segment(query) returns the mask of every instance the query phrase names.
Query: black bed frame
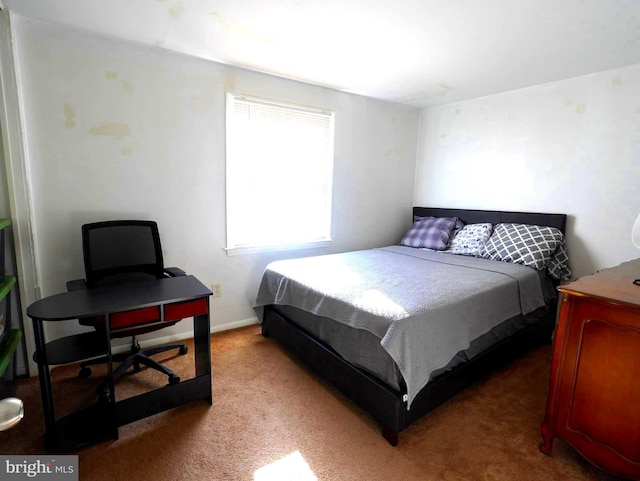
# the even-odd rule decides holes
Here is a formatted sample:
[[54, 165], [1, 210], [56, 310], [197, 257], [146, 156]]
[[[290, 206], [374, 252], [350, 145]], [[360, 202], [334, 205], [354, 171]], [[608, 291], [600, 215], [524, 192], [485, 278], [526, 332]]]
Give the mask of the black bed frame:
[[[412, 403], [410, 411], [406, 409], [405, 394], [390, 387], [366, 372], [344, 360], [328, 346], [295, 324], [274, 305], [265, 306], [261, 334], [275, 339], [295, 356], [335, 386], [372, 416], [375, 421], [381, 425], [384, 438], [393, 446], [397, 445], [399, 433], [415, 421], [500, 365], [522, 353], [531, 346], [550, 341], [555, 324], [556, 314], [555, 305], [550, 308], [546, 316], [481, 354], [430, 381], [418, 394]], [[508, 222], [551, 226], [560, 229], [564, 234], [566, 225], [566, 215], [535, 213], [413, 207], [413, 216], [457, 217], [466, 223], [490, 222], [494, 224]]]

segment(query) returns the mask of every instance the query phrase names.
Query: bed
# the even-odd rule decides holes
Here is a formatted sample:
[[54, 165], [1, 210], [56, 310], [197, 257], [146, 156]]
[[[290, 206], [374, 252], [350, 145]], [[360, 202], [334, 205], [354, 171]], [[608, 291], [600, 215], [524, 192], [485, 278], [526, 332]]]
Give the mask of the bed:
[[[557, 278], [569, 275], [564, 239], [566, 215], [553, 214], [413, 207], [413, 227], [398, 245], [353, 252], [273, 262], [265, 270], [254, 306], [262, 325], [262, 334], [275, 340], [364, 409], [380, 426], [385, 439], [395, 447], [402, 430], [497, 366], [533, 345], [550, 341], [555, 324]], [[490, 258], [473, 255], [457, 255], [452, 240], [464, 238], [461, 232], [489, 224], [489, 232], [483, 241], [485, 257], [500, 229], [515, 227], [537, 228], [555, 231], [551, 246], [544, 240], [547, 257], [535, 260], [536, 265], [510, 258], [511, 252], [502, 251]], [[446, 219], [446, 248], [427, 249], [421, 239], [417, 244], [411, 234], [424, 220], [430, 225]], [[561, 275], [548, 269], [552, 255], [561, 258], [564, 270]]]

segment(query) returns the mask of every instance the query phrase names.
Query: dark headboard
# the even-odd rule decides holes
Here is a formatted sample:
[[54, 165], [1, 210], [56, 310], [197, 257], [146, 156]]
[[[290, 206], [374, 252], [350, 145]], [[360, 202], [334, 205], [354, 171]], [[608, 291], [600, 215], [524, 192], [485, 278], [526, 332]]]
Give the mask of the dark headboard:
[[500, 211], [440, 208], [422, 207], [414, 207], [413, 212], [414, 216], [457, 217], [466, 224], [488, 222], [493, 224], [504, 223], [516, 223], [540, 225], [555, 227], [565, 233], [567, 215], [563, 214], [537, 213]]

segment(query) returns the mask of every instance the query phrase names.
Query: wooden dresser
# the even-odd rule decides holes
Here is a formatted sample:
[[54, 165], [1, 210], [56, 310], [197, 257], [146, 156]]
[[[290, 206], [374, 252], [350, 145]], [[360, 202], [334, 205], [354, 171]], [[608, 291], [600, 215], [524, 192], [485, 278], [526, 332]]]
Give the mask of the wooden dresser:
[[559, 287], [560, 301], [549, 390], [545, 416], [541, 429], [543, 441], [539, 449], [546, 454], [551, 454], [553, 436], [561, 438], [572, 446], [593, 464], [612, 474], [633, 479], [640, 479], [640, 287], [633, 284], [634, 279], [640, 278], [640, 258], [599, 272]]

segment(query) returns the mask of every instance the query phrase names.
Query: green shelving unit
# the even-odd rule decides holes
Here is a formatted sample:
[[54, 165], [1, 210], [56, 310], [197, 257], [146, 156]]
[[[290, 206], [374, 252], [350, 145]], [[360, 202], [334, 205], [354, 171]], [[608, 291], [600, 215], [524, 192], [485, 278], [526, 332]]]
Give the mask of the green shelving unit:
[[20, 342], [23, 333], [18, 329], [10, 329], [4, 338], [2, 344], [0, 347], [0, 376], [4, 375], [7, 368], [11, 363], [15, 352]]
[[16, 351], [21, 342], [22, 336], [22, 331], [13, 325], [11, 317], [11, 309], [10, 294], [16, 283], [16, 278], [5, 274], [5, 236], [6, 230], [11, 224], [9, 219], [2, 218], [0, 221], [0, 335], [0, 380], [5, 381], [13, 381], [13, 372], [7, 373], [8, 368], [12, 366]]

